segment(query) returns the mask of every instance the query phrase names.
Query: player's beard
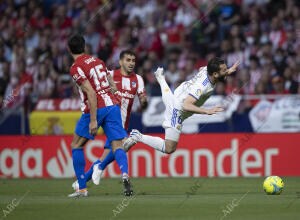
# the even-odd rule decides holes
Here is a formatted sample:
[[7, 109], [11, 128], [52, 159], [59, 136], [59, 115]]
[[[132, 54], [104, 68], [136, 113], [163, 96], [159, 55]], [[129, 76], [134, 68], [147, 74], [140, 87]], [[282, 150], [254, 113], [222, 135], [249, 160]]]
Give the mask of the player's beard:
[[125, 70], [127, 74], [131, 74], [133, 72], [134, 68], [131, 68], [127, 66], [125, 66], [124, 69]]
[[222, 76], [220, 76], [217, 78], [218, 82], [222, 82], [225, 83], [226, 77], [226, 75]]

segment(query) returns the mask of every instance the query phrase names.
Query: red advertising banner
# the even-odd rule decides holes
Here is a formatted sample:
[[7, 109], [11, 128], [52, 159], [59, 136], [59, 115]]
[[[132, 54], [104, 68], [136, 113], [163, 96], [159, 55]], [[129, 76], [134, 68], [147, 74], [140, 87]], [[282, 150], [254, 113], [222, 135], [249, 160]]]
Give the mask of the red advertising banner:
[[35, 108], [35, 111], [80, 111], [81, 104], [81, 100], [79, 99], [40, 99], [37, 104]]
[[[138, 144], [132, 148], [128, 154], [130, 175], [134, 177], [197, 177], [202, 176], [235, 177], [239, 176], [250, 177], [255, 177], [272, 175], [287, 176], [300, 176], [300, 164], [298, 158], [300, 154], [300, 133], [288, 134], [256, 134], [248, 133], [246, 134], [207, 134], [181, 135], [177, 151], [170, 155], [165, 155], [143, 144]], [[36, 177], [45, 178], [59, 178], [74, 177], [70, 144], [73, 136], [0, 136], [0, 176], [12, 178], [31, 178]], [[105, 136], [98, 136], [95, 141], [90, 141], [85, 145], [86, 169], [102, 154], [105, 141]], [[114, 177], [119, 176], [119, 170], [115, 162], [109, 166], [105, 172], [105, 176]]]

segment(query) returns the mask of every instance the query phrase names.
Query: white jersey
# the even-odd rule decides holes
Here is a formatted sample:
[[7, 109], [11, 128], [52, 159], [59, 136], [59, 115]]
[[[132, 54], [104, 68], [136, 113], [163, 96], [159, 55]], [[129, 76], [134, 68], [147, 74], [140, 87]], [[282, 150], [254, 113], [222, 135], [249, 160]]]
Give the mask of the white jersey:
[[[163, 125], [164, 128], [172, 127], [176, 129], [180, 134], [182, 127], [182, 122], [186, 119], [194, 114], [194, 113], [183, 110], [183, 103], [186, 98], [190, 95], [194, 97], [198, 101], [194, 104], [199, 107], [203, 105], [207, 99], [211, 96], [212, 92], [213, 92], [214, 86], [209, 80], [207, 71], [207, 67], [203, 67], [199, 69], [199, 70], [191, 80], [183, 82], [180, 86], [175, 89], [174, 93], [173, 100], [167, 100], [167, 103], [165, 102], [166, 107], [165, 118]], [[175, 138], [170, 140], [176, 140]]]
[[186, 98], [190, 95], [194, 97], [197, 101], [196, 101], [195, 105], [199, 107], [203, 105], [205, 102], [211, 95], [213, 91], [214, 87], [209, 80], [207, 73], [207, 67], [202, 67], [204, 68], [200, 68], [199, 72], [195, 74], [195, 75], [191, 80], [183, 82], [174, 92], [175, 99], [174, 108], [178, 109], [181, 113], [182, 120], [184, 120], [192, 115], [193, 115], [193, 113], [182, 110], [183, 108], [183, 103]]

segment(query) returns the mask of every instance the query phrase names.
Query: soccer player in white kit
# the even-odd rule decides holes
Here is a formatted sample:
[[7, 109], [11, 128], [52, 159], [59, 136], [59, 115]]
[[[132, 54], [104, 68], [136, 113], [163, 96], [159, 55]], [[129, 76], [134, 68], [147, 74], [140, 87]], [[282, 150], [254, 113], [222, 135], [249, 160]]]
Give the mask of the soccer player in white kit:
[[218, 81], [224, 81], [227, 75], [229, 75], [236, 71], [239, 64], [237, 61], [231, 68], [227, 68], [225, 61], [219, 58], [214, 58], [209, 61], [207, 66], [199, 69], [199, 71], [191, 80], [183, 82], [180, 86], [176, 88], [173, 94], [168, 85], [163, 74], [163, 68], [158, 68], [155, 73], [155, 76], [161, 88], [162, 96], [163, 101], [166, 107], [164, 121], [162, 125], [165, 129], [165, 140], [159, 137], [145, 135], [134, 129], [132, 130], [128, 139], [124, 142], [123, 147], [127, 150], [139, 141], [161, 152], [169, 154], [173, 153], [176, 149], [182, 129], [182, 122], [193, 114], [203, 114], [212, 115], [224, 110], [220, 105], [210, 109], [208, 109], [201, 107], [211, 95], [215, 86]]

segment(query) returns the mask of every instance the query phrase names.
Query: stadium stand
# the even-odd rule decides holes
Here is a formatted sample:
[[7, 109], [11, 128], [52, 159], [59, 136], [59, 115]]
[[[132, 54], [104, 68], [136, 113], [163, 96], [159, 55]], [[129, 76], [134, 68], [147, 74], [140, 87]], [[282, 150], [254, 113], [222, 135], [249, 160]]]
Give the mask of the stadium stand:
[[83, 33], [88, 44], [87, 49], [89, 53], [97, 56], [104, 60], [109, 68], [117, 67], [118, 56], [122, 49], [129, 48], [137, 52], [138, 58], [137, 73], [143, 76], [146, 82], [147, 91], [150, 96], [160, 96], [160, 89], [153, 76], [152, 72], [159, 66], [165, 67], [167, 79], [173, 88], [196, 72], [199, 67], [205, 65], [207, 60], [214, 55], [224, 58], [229, 66], [238, 58], [241, 62], [240, 72], [228, 79], [226, 84], [218, 84], [215, 94], [224, 95], [236, 91], [240, 94], [299, 94], [300, 70], [300, 1], [288, 0], [284, 1], [266, 0], [261, 1], [253, 0], [224, 0], [220, 1], [196, 0], [175, 1], [151, 0], [136, 0], [132, 1], [116, 0], [112, 1], [86, 0], [82, 1], [68, 0], [41, 1], [27, 0], [5, 0], [0, 2], [0, 99], [1, 107], [13, 107], [23, 105], [27, 112], [31, 111], [39, 98], [63, 98], [76, 97], [74, 86], [68, 72], [72, 62], [66, 50], [66, 40], [69, 35], [78, 32]]

